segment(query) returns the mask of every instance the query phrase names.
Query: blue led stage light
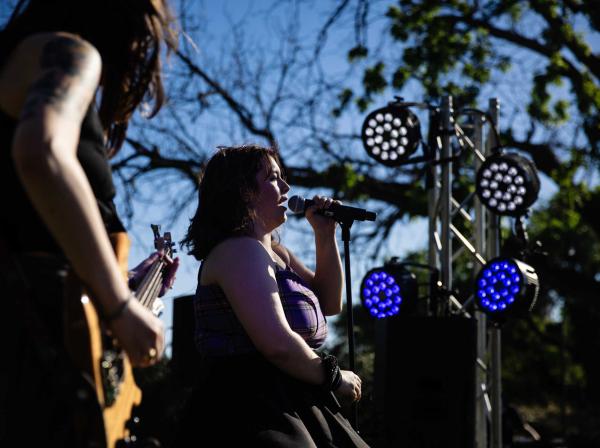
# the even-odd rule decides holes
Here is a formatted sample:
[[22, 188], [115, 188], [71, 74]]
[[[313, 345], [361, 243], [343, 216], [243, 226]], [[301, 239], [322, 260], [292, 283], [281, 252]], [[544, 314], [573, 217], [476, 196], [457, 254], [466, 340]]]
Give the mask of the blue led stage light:
[[365, 276], [361, 284], [361, 300], [363, 305], [373, 317], [380, 319], [390, 317], [414, 310], [417, 298], [417, 281], [415, 276], [400, 265], [389, 264], [382, 268], [376, 268], [369, 271]]
[[539, 289], [538, 277], [534, 269], [520, 260], [499, 257], [488, 262], [479, 273], [476, 280], [476, 303], [489, 317], [501, 319], [509, 315], [524, 315], [532, 310], [536, 301]]

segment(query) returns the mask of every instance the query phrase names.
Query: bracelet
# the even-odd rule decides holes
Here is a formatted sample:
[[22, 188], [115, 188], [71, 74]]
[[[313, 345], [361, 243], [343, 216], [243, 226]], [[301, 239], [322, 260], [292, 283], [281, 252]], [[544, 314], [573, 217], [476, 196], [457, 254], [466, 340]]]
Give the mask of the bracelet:
[[322, 365], [324, 370], [325, 376], [325, 380], [323, 384], [322, 383], [322, 388], [328, 391], [334, 391], [338, 389], [341, 384], [342, 380], [341, 370], [340, 369], [336, 357], [332, 355], [326, 355], [322, 357]]
[[336, 375], [334, 378], [334, 380], [331, 386], [331, 391], [336, 391], [341, 385], [342, 381], [342, 377], [341, 370], [338, 365], [336, 371]]
[[120, 304], [119, 304], [118, 308], [111, 313], [106, 315], [104, 315], [104, 318], [105, 322], [109, 322], [113, 321], [117, 319], [123, 314], [129, 303], [132, 298], [135, 298], [133, 292], [130, 292], [126, 299]]

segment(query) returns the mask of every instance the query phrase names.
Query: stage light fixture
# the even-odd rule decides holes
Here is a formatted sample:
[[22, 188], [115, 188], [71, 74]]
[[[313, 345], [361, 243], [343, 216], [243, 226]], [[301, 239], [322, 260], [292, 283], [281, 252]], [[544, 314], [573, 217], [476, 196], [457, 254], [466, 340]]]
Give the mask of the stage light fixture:
[[477, 172], [476, 179], [476, 192], [481, 202], [491, 211], [499, 215], [517, 216], [524, 215], [537, 198], [540, 188], [540, 182], [536, 168], [532, 161], [515, 153], [498, 153], [488, 156]]
[[499, 257], [493, 259], [486, 264], [479, 273], [476, 279], [476, 303], [487, 315], [494, 319], [501, 320], [509, 315], [521, 316], [531, 311], [535, 304], [539, 290], [539, 284], [537, 274], [532, 267], [517, 259]]
[[416, 276], [399, 264], [388, 263], [382, 268], [375, 268], [367, 272], [361, 283], [361, 300], [363, 305], [373, 317], [380, 319], [394, 316], [403, 313], [414, 311], [417, 302], [418, 288]]
[[364, 147], [368, 154], [377, 161], [387, 166], [393, 167], [401, 165], [415, 152], [421, 139], [419, 119], [407, 107], [390, 105], [376, 110], [370, 113], [363, 122], [361, 134]]

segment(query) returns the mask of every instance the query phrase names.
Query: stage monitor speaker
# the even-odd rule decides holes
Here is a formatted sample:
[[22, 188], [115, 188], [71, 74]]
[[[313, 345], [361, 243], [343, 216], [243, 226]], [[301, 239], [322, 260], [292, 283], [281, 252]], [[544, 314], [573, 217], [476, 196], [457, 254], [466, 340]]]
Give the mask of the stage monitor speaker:
[[375, 386], [374, 395], [379, 425], [379, 447], [442, 448], [474, 448], [474, 407], [476, 356], [476, 323], [473, 319], [457, 318], [399, 317], [395, 319], [377, 321], [376, 333]]
[[174, 375], [178, 382], [183, 386], [191, 386], [193, 385], [202, 362], [199, 354], [196, 349], [194, 339], [194, 323], [193, 295], [177, 297], [173, 302], [173, 318], [172, 351], [171, 367]]

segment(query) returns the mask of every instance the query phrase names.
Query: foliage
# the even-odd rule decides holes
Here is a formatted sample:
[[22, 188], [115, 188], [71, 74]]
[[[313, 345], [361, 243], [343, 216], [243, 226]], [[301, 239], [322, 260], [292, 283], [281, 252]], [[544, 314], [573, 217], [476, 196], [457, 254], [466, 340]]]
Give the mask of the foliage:
[[[597, 215], [600, 194], [597, 187], [600, 156], [600, 57], [593, 50], [591, 41], [598, 38], [598, 21], [592, 2], [564, 1], [523, 1], [497, 0], [478, 2], [455, 0], [441, 2], [425, 0], [401, 0], [388, 6], [386, 13], [391, 40], [386, 48], [393, 46], [397, 51], [380, 54], [374, 51], [350, 49], [348, 58], [365, 69], [360, 91], [346, 92], [345, 98], [352, 96], [359, 110], [367, 110], [384, 92], [414, 90], [415, 81], [426, 100], [435, 104], [445, 95], [452, 95], [456, 109], [479, 105], [489, 92], [507, 92], [518, 95], [519, 103], [503, 106], [502, 113], [515, 119], [508, 125], [501, 126], [502, 141], [507, 147], [527, 154], [534, 160], [546, 179], [556, 186], [556, 193], [547, 203], [537, 207], [531, 217], [530, 239], [541, 243], [543, 255], [537, 250], [525, 255], [538, 271], [542, 288], [537, 310], [531, 318], [505, 326], [503, 376], [508, 400], [523, 407], [560, 410], [536, 417], [546, 436], [568, 436], [580, 443], [595, 436], [591, 415], [598, 416], [600, 407], [600, 375], [594, 357], [600, 348], [600, 334], [598, 330], [600, 286], [600, 234]], [[465, 271], [455, 271], [455, 287], [469, 295], [470, 262], [464, 261]], [[349, 110], [352, 104], [346, 100], [339, 108]]]

